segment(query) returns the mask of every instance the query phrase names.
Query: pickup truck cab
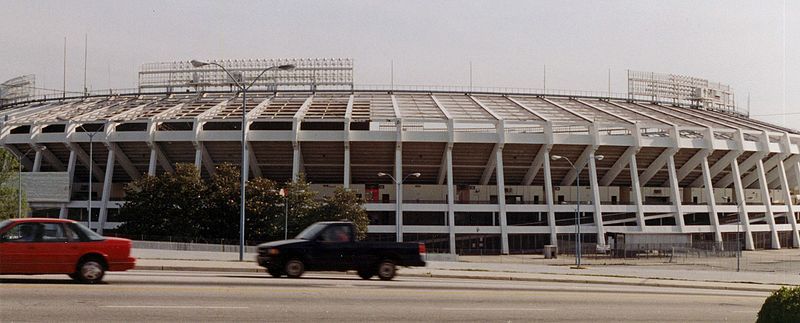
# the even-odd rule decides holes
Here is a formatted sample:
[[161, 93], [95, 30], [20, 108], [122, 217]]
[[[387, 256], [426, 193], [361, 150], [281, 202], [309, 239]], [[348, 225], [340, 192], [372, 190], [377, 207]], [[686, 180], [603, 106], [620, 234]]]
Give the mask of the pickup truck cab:
[[422, 256], [425, 252], [425, 245], [421, 243], [375, 242], [357, 241], [354, 224], [350, 222], [336, 222], [318, 222], [308, 227], [293, 239], [269, 242], [258, 246], [257, 262], [276, 278], [285, 275], [291, 278], [298, 278], [306, 271], [341, 271], [356, 270], [361, 278], [368, 279], [376, 275], [383, 280], [391, 280], [395, 275], [397, 266], [426, 266]]

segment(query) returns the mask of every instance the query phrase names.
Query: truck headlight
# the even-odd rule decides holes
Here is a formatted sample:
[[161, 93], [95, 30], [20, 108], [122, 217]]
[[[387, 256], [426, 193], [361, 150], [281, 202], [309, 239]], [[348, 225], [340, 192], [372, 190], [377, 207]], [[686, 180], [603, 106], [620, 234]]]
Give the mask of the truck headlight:
[[267, 250], [267, 254], [271, 256], [274, 256], [279, 254], [279, 250], [275, 248], [271, 248]]

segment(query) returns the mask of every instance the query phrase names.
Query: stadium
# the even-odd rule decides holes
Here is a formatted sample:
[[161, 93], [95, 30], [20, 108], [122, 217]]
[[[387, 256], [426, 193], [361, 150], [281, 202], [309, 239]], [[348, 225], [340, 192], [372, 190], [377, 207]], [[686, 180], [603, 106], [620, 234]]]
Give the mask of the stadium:
[[[19, 158], [24, 168], [23, 181], [33, 215], [84, 220], [91, 203], [93, 228], [109, 231], [119, 225], [115, 215], [125, 200], [123, 186], [138, 177], [173, 171], [176, 163], [194, 163], [205, 177], [213, 175], [215, 165], [225, 162], [241, 164], [242, 137], [246, 143], [248, 176], [289, 182], [302, 174], [322, 196], [343, 185], [363, 197], [370, 219], [370, 240], [426, 241], [429, 250], [458, 253], [522, 253], [571, 240], [576, 232], [576, 209], [580, 206], [580, 239], [602, 248], [613, 233], [686, 234], [698, 241], [720, 242], [735, 240], [740, 231], [746, 250], [800, 247], [797, 224], [800, 181], [800, 132], [752, 119], [733, 104], [733, 92], [726, 86], [697, 78], [655, 73], [629, 72], [627, 94], [542, 90], [382, 86], [353, 86], [352, 59], [287, 59], [269, 60], [214, 61], [234, 72], [228, 73], [214, 65], [196, 67], [187, 62], [145, 64], [139, 75], [139, 89], [41, 96], [15, 92], [28, 84], [23, 78], [7, 82], [0, 112], [0, 144]], [[281, 64], [294, 64], [294, 70], [269, 72], [259, 80], [258, 73]], [[245, 98], [231, 79], [254, 83]], [[243, 104], [246, 108], [246, 127], [242, 126]]]

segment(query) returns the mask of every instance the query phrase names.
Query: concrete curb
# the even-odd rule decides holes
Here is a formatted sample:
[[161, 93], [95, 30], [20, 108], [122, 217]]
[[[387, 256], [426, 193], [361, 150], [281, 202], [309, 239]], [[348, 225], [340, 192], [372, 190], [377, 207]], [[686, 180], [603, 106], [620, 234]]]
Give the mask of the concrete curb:
[[[537, 282], [567, 283], [609, 285], [681, 288], [761, 292], [771, 292], [778, 289], [784, 285], [774, 285], [750, 283], [737, 283], [672, 280], [666, 280], [650, 278], [627, 278], [634, 281], [627, 281], [596, 279], [589, 279], [584, 276], [577, 276], [573, 278], [547, 277], [516, 277], [507, 273], [503, 275], [473, 275], [457, 273], [403, 273], [400, 269], [397, 276], [451, 279], [498, 280]], [[265, 268], [251, 268], [207, 267], [144, 265], [146, 266], [136, 266], [135, 270], [168, 271], [182, 271], [199, 272], [203, 271], [220, 272], [261, 273], [266, 273]]]

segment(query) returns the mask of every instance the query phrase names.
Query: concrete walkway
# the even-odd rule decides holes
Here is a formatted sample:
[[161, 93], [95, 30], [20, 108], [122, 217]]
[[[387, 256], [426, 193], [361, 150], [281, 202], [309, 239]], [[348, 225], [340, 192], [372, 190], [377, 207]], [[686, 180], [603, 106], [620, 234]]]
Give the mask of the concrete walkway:
[[[650, 266], [591, 266], [584, 269], [573, 269], [565, 265], [558, 266], [534, 264], [496, 263], [428, 261], [428, 265], [424, 267], [400, 268], [398, 275], [409, 277], [423, 277], [469, 279], [534, 281], [652, 286], [757, 291], [772, 291], [786, 285], [800, 285], [800, 275], [793, 273], [707, 271]], [[132, 253], [137, 259], [137, 270], [201, 271], [242, 272], [265, 272], [264, 268], [258, 266], [255, 262], [255, 254], [246, 253], [242, 262], [238, 261], [239, 254], [232, 252], [177, 251], [134, 248]]]

